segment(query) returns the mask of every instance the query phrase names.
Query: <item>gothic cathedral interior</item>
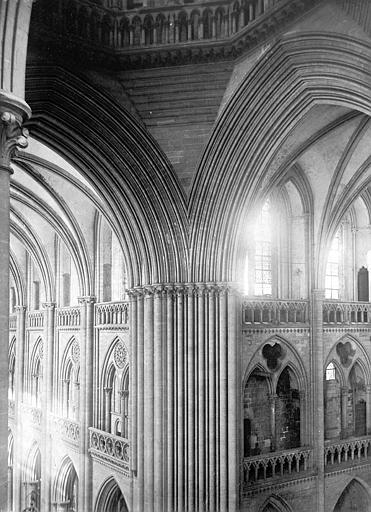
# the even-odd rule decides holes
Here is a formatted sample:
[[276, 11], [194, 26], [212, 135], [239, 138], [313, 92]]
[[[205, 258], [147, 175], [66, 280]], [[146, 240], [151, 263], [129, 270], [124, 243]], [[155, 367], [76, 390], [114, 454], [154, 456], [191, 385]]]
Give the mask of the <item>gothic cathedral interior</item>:
[[0, 367], [0, 512], [371, 512], [371, 186], [371, 0], [0, 0], [0, 334], [2, 343]]

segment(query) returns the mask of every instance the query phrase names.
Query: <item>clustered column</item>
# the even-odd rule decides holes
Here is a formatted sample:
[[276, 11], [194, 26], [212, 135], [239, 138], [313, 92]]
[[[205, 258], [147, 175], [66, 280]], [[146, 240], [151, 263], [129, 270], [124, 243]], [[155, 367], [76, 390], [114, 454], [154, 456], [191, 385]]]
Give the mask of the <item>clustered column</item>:
[[23, 120], [30, 115], [29, 109], [24, 102], [0, 90], [0, 269], [0, 287], [1, 291], [0, 308], [0, 338], [2, 339], [3, 353], [0, 359], [0, 488], [0, 510], [6, 510], [8, 497], [7, 488], [8, 477], [7, 470], [8, 416], [8, 352], [9, 322], [9, 253], [10, 247], [9, 243], [10, 237], [10, 176], [12, 172], [10, 164], [17, 147], [27, 147], [27, 131], [22, 128]]
[[313, 290], [312, 295], [312, 300], [311, 323], [312, 329], [311, 338], [313, 359], [312, 380], [311, 384], [314, 390], [313, 396], [314, 398], [313, 402], [314, 408], [313, 412], [314, 424], [314, 437], [313, 441], [315, 464], [317, 468], [317, 512], [324, 512], [324, 411], [323, 368], [323, 310], [324, 290]]
[[25, 349], [25, 328], [26, 306], [19, 305], [15, 307], [17, 319], [16, 330], [16, 348], [15, 371], [15, 422], [14, 443], [13, 474], [13, 502], [14, 510], [21, 510], [21, 486], [22, 462], [24, 455], [22, 449], [22, 417], [21, 404], [23, 400], [24, 351]]
[[50, 510], [51, 496], [51, 485], [50, 481], [51, 469], [51, 459], [49, 455], [51, 452], [51, 440], [50, 433], [51, 431], [49, 423], [53, 407], [52, 401], [53, 391], [53, 354], [55, 337], [54, 324], [55, 303], [43, 303], [44, 313], [44, 369], [45, 377], [43, 380], [43, 384], [42, 413], [42, 464], [41, 473], [42, 477], [41, 488], [41, 512], [47, 512]]
[[131, 344], [133, 353], [132, 386], [136, 391], [135, 400], [131, 397], [132, 428], [137, 430], [131, 435], [135, 487], [133, 510], [151, 512], [232, 511], [237, 509], [238, 468], [237, 457], [237, 435], [239, 412], [237, 405], [238, 375], [237, 313], [236, 292], [225, 284], [152, 285], [133, 290], [131, 294]]
[[79, 298], [79, 302], [81, 311], [80, 337], [81, 357], [81, 372], [80, 397], [81, 395], [79, 421], [80, 419], [80, 463], [79, 486], [79, 508], [83, 511], [88, 511], [92, 509], [92, 463], [91, 458], [88, 452], [89, 444], [89, 437], [88, 428], [93, 426], [93, 397], [91, 391], [93, 387], [93, 365], [94, 343], [94, 309], [95, 297], [88, 296]]

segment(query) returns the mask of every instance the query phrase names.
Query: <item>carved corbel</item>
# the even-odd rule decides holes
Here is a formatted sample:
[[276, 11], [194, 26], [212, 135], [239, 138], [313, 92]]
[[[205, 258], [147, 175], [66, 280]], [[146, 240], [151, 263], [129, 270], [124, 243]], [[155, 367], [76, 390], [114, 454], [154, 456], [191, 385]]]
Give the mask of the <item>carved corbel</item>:
[[1, 113], [0, 122], [0, 169], [10, 170], [11, 159], [14, 157], [18, 148], [26, 148], [28, 144], [27, 138], [29, 134], [28, 130], [24, 128], [18, 118], [10, 112], [6, 111]]

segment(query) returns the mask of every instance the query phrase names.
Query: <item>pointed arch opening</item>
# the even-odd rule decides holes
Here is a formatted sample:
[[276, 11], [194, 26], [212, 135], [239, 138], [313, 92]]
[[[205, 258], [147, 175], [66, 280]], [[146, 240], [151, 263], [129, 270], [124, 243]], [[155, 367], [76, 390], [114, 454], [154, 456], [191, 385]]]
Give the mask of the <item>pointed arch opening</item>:
[[119, 486], [114, 478], [109, 478], [102, 486], [98, 494], [95, 507], [95, 512], [100, 512], [104, 510], [106, 512], [129, 512], [125, 498]]
[[279, 450], [294, 448], [300, 446], [300, 424], [301, 420], [300, 401], [300, 393], [298, 379], [290, 366], [286, 366], [281, 373], [277, 383], [276, 392], [275, 416], [276, 420], [276, 445]]
[[363, 485], [357, 480], [353, 479], [346, 487], [343, 491], [336, 504], [333, 512], [369, 512], [371, 504], [371, 500], [369, 494]]
[[37, 509], [40, 510], [41, 467], [41, 453], [38, 444], [35, 442], [32, 446], [29, 452], [26, 463], [24, 473], [23, 480], [24, 494], [23, 501], [26, 506], [33, 506]]
[[67, 512], [78, 512], [78, 489], [79, 483], [77, 474], [74, 466], [70, 458], [67, 455], [62, 461], [54, 483], [53, 496], [53, 501], [57, 506], [61, 506]]

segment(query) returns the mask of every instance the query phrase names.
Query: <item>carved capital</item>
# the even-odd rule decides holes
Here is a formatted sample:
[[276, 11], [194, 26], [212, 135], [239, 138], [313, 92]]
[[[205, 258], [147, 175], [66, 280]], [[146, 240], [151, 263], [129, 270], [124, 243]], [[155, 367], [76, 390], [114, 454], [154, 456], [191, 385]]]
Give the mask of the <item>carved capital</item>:
[[10, 166], [11, 160], [15, 155], [18, 148], [26, 148], [28, 144], [27, 138], [28, 136], [28, 130], [22, 127], [21, 121], [12, 113], [8, 111], [2, 111], [0, 118], [0, 169], [10, 171]]
[[90, 304], [94, 304], [96, 301], [96, 297], [94, 296], [83, 296], [78, 298], [78, 303], [79, 305]]
[[14, 307], [15, 312], [19, 314], [22, 313], [23, 313], [27, 310], [27, 306], [22, 305], [18, 305]]
[[56, 303], [54, 302], [46, 302], [42, 304], [42, 308], [48, 310], [52, 310], [56, 307]]

